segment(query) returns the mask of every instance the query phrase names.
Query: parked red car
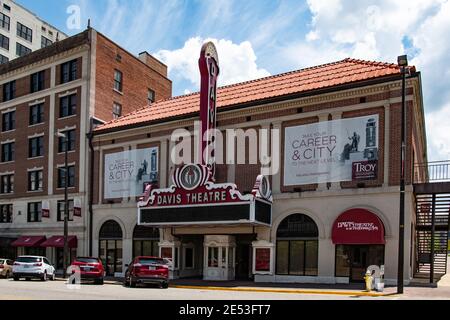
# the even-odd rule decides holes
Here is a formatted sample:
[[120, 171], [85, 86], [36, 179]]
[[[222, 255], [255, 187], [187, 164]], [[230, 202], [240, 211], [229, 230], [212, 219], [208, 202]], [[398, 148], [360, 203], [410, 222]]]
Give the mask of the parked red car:
[[103, 285], [105, 272], [102, 262], [99, 258], [89, 257], [77, 257], [71, 264], [72, 268], [75, 267], [79, 267], [80, 270], [81, 280], [93, 280], [97, 284]]
[[147, 256], [139, 256], [134, 258], [131, 264], [127, 265], [127, 270], [125, 274], [124, 283], [125, 286], [135, 287], [137, 283], [138, 284], [158, 284], [162, 288], [168, 288], [169, 282], [169, 267], [163, 258]]

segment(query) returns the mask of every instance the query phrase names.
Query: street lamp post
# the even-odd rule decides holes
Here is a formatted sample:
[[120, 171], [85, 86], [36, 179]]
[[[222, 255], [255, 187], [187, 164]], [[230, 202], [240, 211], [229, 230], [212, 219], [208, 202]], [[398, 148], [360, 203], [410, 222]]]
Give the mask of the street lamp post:
[[406, 76], [408, 63], [406, 54], [398, 57], [398, 64], [400, 68], [402, 76], [402, 94], [401, 117], [401, 137], [400, 172], [400, 195], [399, 218], [399, 234], [398, 257], [397, 289], [397, 293], [402, 294], [404, 290], [404, 238], [405, 204], [405, 150], [405, 134], [406, 96]]
[[64, 133], [60, 132], [57, 132], [57, 136], [64, 139], [64, 153], [65, 163], [64, 174], [65, 180], [64, 178], [65, 183], [64, 188], [64, 238], [63, 261], [63, 278], [66, 278], [67, 269], [68, 265], [68, 220], [69, 216], [68, 205], [68, 183], [69, 179], [68, 164], [68, 132]]

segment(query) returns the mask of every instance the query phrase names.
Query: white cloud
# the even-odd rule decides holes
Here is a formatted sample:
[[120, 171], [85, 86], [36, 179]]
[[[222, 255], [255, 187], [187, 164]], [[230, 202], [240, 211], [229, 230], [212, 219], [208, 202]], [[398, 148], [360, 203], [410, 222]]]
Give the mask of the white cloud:
[[203, 39], [200, 37], [196, 37], [188, 39], [182, 48], [173, 50], [161, 50], [153, 55], [162, 61], [168, 66], [170, 78], [175, 79], [187, 80], [194, 86], [192, 90], [199, 90], [200, 78], [198, 66], [198, 59], [202, 44], [208, 41], [212, 41], [215, 44], [218, 51], [220, 71], [219, 80], [219, 85], [225, 85], [259, 78], [271, 75], [267, 70], [258, 67], [256, 62], [257, 58], [250, 42], [246, 41], [236, 44], [229, 40], [223, 39]]
[[448, 123], [450, 118], [450, 104], [447, 104], [442, 108], [436, 111], [427, 113], [426, 116], [427, 138], [428, 147], [429, 151], [428, 158], [431, 160], [446, 160], [450, 159], [450, 145], [449, 132], [450, 127]]
[[[295, 68], [311, 66], [348, 57], [370, 60], [376, 60], [396, 63], [397, 56], [406, 52], [410, 53], [410, 63], [415, 65], [422, 75], [427, 131], [429, 160], [446, 159], [450, 157], [450, 140], [448, 120], [450, 116], [450, 93], [447, 80], [450, 76], [450, 65], [447, 60], [450, 52], [450, 44], [447, 40], [450, 30], [450, 1], [444, 0], [423, 1], [419, 0], [400, 1], [394, 0], [379, 0], [375, 6], [372, 0], [351, 1], [347, 0], [334, 0], [330, 1], [308, 0], [309, 9], [312, 14], [311, 23], [304, 39], [294, 41], [279, 51], [287, 66], [291, 65]], [[405, 37], [409, 39], [411, 48], [403, 46]]]

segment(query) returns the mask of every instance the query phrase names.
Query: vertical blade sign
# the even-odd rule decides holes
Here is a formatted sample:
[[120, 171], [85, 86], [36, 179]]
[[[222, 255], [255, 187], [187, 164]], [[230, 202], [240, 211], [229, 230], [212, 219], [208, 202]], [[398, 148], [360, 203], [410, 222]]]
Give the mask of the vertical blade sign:
[[216, 116], [217, 80], [219, 73], [219, 64], [217, 50], [212, 42], [207, 42], [202, 47], [199, 60], [199, 66], [201, 78], [200, 93], [200, 109], [201, 131], [199, 136], [200, 140], [199, 147], [199, 157], [200, 163], [208, 166], [211, 171], [211, 177], [214, 182], [215, 170], [215, 165], [214, 152], [215, 144], [214, 131], [216, 128]]

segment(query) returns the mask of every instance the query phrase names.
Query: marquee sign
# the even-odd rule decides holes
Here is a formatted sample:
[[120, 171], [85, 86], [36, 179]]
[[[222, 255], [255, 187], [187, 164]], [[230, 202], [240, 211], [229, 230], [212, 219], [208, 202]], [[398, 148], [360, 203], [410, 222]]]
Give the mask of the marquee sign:
[[[216, 114], [217, 82], [219, 71], [219, 63], [217, 51], [213, 43], [211, 42], [207, 42], [202, 47], [199, 60], [199, 66], [201, 78], [200, 91], [200, 114], [201, 126], [199, 150], [199, 158], [202, 164], [208, 165], [211, 169], [212, 176], [212, 180], [214, 180], [215, 171], [214, 148], [215, 141], [212, 135], [213, 131], [216, 127]], [[204, 141], [205, 132], [207, 135], [207, 141]]]
[[240, 193], [235, 184], [231, 183], [216, 184], [210, 180], [212, 174], [209, 166], [198, 164], [187, 164], [175, 170], [172, 177], [173, 183], [171, 187], [163, 189], [157, 189], [151, 184], [147, 185], [143, 196], [138, 204], [139, 208], [139, 223], [149, 225], [185, 224], [214, 222], [215, 223], [227, 223], [236, 219], [242, 222], [271, 224], [271, 210], [272, 196], [268, 179], [261, 175], [257, 177], [252, 193], [244, 195]]

